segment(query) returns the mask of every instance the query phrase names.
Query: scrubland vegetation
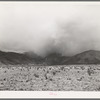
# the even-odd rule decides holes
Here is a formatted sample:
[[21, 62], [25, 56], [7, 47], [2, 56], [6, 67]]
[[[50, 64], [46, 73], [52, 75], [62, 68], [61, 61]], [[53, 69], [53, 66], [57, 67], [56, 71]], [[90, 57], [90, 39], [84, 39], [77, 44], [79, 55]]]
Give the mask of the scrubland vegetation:
[[16, 91], [100, 91], [100, 65], [67, 65], [45, 66], [27, 65], [0, 65], [0, 89], [1, 91], [5, 90], [7, 91], [11, 90]]

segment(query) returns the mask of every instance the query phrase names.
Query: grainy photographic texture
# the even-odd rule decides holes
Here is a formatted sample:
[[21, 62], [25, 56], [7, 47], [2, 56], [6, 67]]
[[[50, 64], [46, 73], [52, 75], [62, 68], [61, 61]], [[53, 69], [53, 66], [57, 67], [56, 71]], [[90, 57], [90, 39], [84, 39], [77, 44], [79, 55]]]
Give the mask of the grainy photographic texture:
[[100, 12], [100, 2], [9, 2], [0, 2], [0, 91], [100, 91]]

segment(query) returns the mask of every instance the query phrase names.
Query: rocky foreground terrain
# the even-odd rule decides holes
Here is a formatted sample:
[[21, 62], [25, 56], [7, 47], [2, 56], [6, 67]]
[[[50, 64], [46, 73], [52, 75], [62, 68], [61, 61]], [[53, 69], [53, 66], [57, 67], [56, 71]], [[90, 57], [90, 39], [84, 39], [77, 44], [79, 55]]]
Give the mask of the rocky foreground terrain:
[[100, 65], [63, 65], [57, 66], [59, 65], [51, 66], [44, 66], [26, 65], [2, 65], [1, 63], [0, 68], [0, 90], [3, 91], [3, 90], [8, 91], [99, 91], [100, 89]]

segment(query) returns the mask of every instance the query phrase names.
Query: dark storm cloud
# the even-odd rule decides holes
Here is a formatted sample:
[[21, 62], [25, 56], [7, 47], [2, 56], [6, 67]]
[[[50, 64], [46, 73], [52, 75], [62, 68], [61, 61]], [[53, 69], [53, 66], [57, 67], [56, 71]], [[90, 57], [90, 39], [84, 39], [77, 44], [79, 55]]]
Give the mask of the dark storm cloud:
[[32, 3], [26, 2], [1, 2], [0, 5], [0, 50], [11, 51], [23, 52], [28, 51], [33, 51], [38, 54], [41, 55], [45, 55], [49, 53], [55, 52], [59, 52], [64, 55], [72, 55], [86, 50], [93, 49], [100, 50], [100, 28], [99, 30], [100, 24], [100, 16], [99, 12], [100, 8], [100, 3], [88, 3], [69, 2], [71, 3], [65, 2], [67, 3], [61, 2], [46, 2], [43, 3], [39, 2], [30, 2]]

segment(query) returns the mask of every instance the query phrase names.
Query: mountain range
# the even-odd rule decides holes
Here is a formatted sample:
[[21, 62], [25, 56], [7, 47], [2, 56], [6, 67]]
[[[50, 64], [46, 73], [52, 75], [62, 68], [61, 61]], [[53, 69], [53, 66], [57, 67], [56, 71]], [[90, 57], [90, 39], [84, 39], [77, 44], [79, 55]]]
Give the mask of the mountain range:
[[61, 54], [57, 53], [53, 53], [49, 54], [45, 57], [38, 56], [38, 55], [33, 52], [18, 53], [12, 52], [8, 52], [0, 51], [0, 63], [5, 64], [14, 64], [12, 65], [21, 64], [34, 64], [49, 65], [60, 65], [75, 64], [100, 64], [100, 51], [94, 50], [87, 50], [89, 51], [85, 51], [81, 53], [77, 54], [73, 56], [62, 56]]

